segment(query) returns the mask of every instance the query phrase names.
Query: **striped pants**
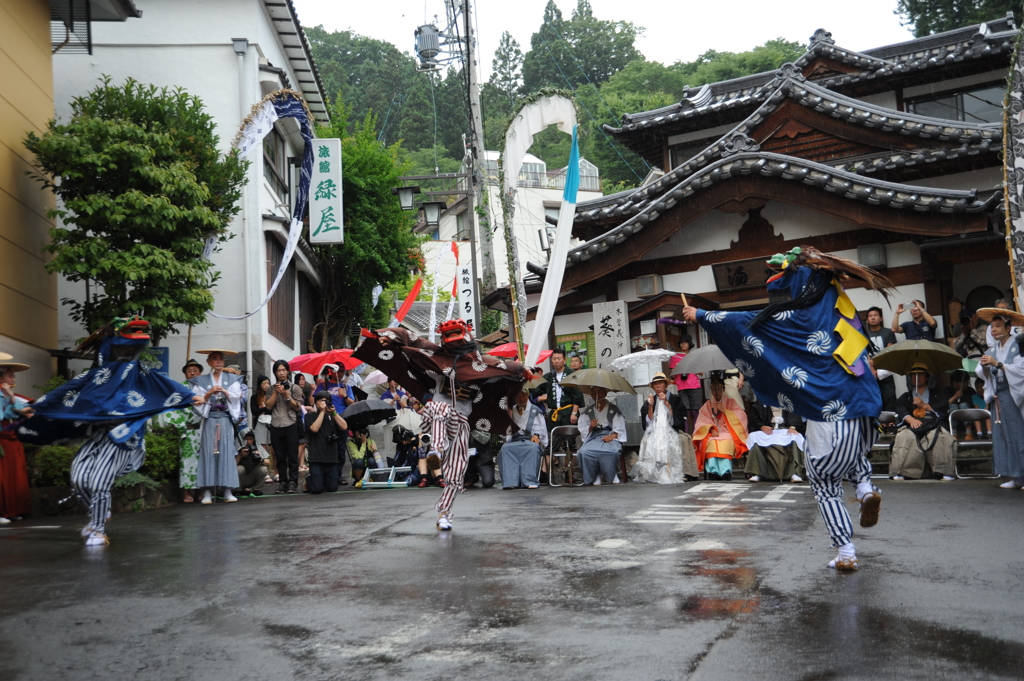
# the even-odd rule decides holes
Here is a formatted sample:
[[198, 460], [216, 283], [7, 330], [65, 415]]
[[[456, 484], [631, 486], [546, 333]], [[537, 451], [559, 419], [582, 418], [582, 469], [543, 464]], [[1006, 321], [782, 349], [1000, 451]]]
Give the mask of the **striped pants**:
[[143, 444], [136, 449], [127, 449], [114, 443], [107, 437], [108, 429], [97, 430], [81, 448], [71, 464], [71, 481], [76, 494], [89, 509], [91, 528], [100, 533], [105, 533], [105, 523], [110, 513], [111, 505], [111, 490], [116, 479], [140, 467], [145, 455]]
[[850, 543], [853, 532], [851, 519], [843, 501], [843, 481], [848, 480], [856, 484], [869, 483], [871, 470], [867, 455], [877, 438], [877, 432], [872, 417], [861, 417], [853, 419], [831, 422], [807, 421], [806, 436], [806, 470], [810, 486], [814, 493], [818, 507], [830, 537], [836, 547]]
[[431, 437], [431, 448], [440, 454], [442, 461], [442, 476], [446, 485], [436, 505], [436, 511], [452, 516], [451, 510], [457, 495], [463, 488], [465, 475], [468, 465], [469, 424], [467, 417], [447, 403], [432, 400], [425, 407], [422, 419], [422, 430], [429, 430]]

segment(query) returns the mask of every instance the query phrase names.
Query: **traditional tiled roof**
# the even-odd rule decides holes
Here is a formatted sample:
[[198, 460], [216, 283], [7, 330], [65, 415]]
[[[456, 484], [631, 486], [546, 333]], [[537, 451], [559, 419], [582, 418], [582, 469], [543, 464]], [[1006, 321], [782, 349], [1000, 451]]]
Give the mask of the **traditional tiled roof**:
[[710, 84], [694, 90], [686, 89], [680, 102], [654, 110], [623, 115], [621, 128], [605, 125], [605, 129], [616, 137], [690, 119], [701, 120], [712, 114], [725, 114], [734, 109], [738, 115], [763, 103], [775, 91], [774, 82], [782, 71], [802, 70], [820, 56], [861, 70], [855, 72], [824, 76], [817, 81], [826, 88], [839, 88], [876, 81], [880, 90], [892, 88], [885, 81], [980, 59], [1011, 54], [1017, 32], [1010, 15], [1002, 19], [910, 41], [873, 49], [860, 53], [836, 46], [827, 31], [820, 29], [812, 36], [808, 51], [793, 64], [784, 65], [781, 69]]
[[[895, 111], [842, 95], [805, 80], [798, 70], [791, 68], [780, 70], [773, 82], [774, 89], [764, 103], [731, 131], [713, 144], [650, 185], [579, 203], [575, 220], [578, 224], [639, 215], [671, 191], [678, 193], [678, 187], [697, 177], [705, 177], [703, 171], [713, 165], [719, 166], [706, 177], [713, 183], [722, 173], [720, 160], [743, 152], [763, 162], [761, 168], [772, 167], [786, 179], [794, 179], [797, 172], [802, 179], [828, 174], [832, 177], [827, 186], [840, 186], [847, 181], [836, 179], [844, 176], [862, 183], [869, 181], [857, 175], [991, 152], [1000, 149], [1003, 128], [997, 123], [978, 124], [938, 119]], [[749, 134], [787, 100], [854, 125], [940, 143], [938, 148], [886, 151], [864, 157], [842, 159], [834, 164], [818, 163], [786, 155], [764, 153]], [[954, 195], [929, 194], [939, 190], [892, 183], [874, 179], [850, 195], [871, 188], [865, 196], [894, 197], [902, 192], [907, 194], [907, 206], [927, 205], [941, 197], [950, 198]], [[960, 210], [975, 204], [962, 191], [949, 203], [935, 203], [937, 207]], [[905, 200], [879, 199], [877, 203], [905, 208]], [[903, 187], [912, 187], [908, 193]]]

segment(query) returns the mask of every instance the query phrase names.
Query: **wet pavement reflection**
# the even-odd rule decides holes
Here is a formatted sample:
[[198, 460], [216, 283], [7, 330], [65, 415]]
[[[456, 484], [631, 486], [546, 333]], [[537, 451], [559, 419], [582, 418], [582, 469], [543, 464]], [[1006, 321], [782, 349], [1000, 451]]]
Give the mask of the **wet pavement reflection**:
[[6, 592], [0, 603], [0, 679], [88, 679], [141, 674], [148, 679], [242, 678], [363, 679], [423, 678], [640, 679], [1021, 678], [1024, 674], [1024, 616], [1014, 596], [1021, 588], [1019, 530], [1024, 507], [982, 483], [886, 487], [882, 524], [855, 537], [864, 567], [855, 574], [836, 574], [823, 566], [832, 555], [809, 494], [786, 493], [797, 502], [751, 502], [751, 486], [724, 484], [720, 487], [626, 485], [602, 488], [506, 492], [478, 489], [458, 499], [454, 533], [440, 535], [433, 527], [435, 493], [411, 490], [268, 498], [209, 508], [183, 506], [115, 517], [109, 525], [113, 546], [87, 551], [76, 539], [77, 518], [62, 517], [25, 522], [0, 531], [0, 573]]

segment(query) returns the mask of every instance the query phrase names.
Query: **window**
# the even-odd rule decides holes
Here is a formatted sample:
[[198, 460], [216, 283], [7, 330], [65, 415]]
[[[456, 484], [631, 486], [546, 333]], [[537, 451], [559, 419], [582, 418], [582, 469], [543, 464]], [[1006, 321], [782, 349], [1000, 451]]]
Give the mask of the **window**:
[[556, 206], [545, 206], [545, 217], [550, 218], [556, 221], [558, 220], [560, 211], [560, 207]]
[[296, 349], [301, 353], [306, 352], [314, 326], [317, 322], [317, 314], [319, 298], [319, 292], [305, 273], [299, 273], [298, 278], [299, 302], [299, 309], [300, 319], [299, 324], [300, 332], [299, 345]]
[[275, 128], [263, 139], [264, 176], [281, 202], [288, 202], [287, 162], [285, 142], [282, 136]]
[[455, 239], [461, 241], [469, 241], [469, 228], [467, 224], [467, 211], [464, 211], [456, 215], [456, 232]]
[[1005, 91], [1005, 84], [991, 84], [961, 91], [915, 99], [907, 101], [907, 110], [912, 113], [935, 118], [975, 123], [997, 122], [1002, 120], [1003, 109], [1002, 104]]
[[[267, 305], [268, 328], [269, 333], [290, 347], [294, 347], [295, 316], [294, 318], [296, 276], [295, 263], [291, 262], [277, 289]], [[269, 292], [284, 256], [284, 248], [274, 234], [266, 233], [267, 284]]]

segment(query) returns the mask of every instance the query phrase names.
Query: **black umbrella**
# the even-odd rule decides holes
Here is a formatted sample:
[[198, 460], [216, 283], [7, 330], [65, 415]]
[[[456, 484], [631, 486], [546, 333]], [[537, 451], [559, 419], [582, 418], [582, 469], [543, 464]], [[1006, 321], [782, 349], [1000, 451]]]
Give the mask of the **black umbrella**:
[[349, 406], [342, 415], [350, 429], [355, 429], [368, 426], [383, 421], [395, 418], [397, 414], [393, 406], [381, 400], [373, 398], [358, 402]]

